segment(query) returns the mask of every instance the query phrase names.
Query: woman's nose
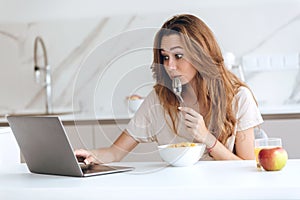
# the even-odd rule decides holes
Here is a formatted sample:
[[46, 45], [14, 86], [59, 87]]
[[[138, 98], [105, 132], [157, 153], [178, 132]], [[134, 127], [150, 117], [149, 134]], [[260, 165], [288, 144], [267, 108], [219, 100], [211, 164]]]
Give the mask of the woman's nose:
[[177, 65], [175, 60], [171, 59], [170, 59], [168, 64], [169, 64], [168, 68], [170, 69], [168, 70], [176, 70], [177, 69]]

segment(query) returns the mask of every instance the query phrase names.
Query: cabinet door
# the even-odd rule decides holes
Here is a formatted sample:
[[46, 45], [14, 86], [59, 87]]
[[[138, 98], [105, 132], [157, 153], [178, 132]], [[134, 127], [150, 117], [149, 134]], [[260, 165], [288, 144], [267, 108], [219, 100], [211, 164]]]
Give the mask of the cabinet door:
[[124, 161], [128, 161], [137, 162], [144, 161], [148, 162], [155, 161], [162, 161], [160, 156], [158, 152], [157, 145], [156, 143], [140, 143], [137, 147], [124, 158]]
[[15, 138], [9, 126], [4, 128], [0, 127], [0, 165], [3, 165], [20, 163], [20, 150]]
[[289, 158], [298, 159], [300, 158], [300, 149], [299, 145], [300, 135], [300, 119], [287, 119], [285, 120], [267, 120], [262, 124], [262, 128], [265, 130], [269, 137], [279, 137], [282, 139], [282, 143], [283, 147], [287, 150], [289, 157]]
[[94, 141], [94, 132], [93, 125], [66, 125], [65, 128], [67, 134], [72, 145], [73, 149], [77, 149], [82, 148], [87, 149], [91, 149], [95, 148]]
[[[127, 124], [106, 124], [104, 125], [96, 125], [94, 126], [95, 138], [95, 146], [100, 148], [101, 147], [110, 147], [119, 136], [125, 128]], [[121, 161], [130, 161], [134, 162], [143, 161], [161, 161], [161, 159], [158, 153], [157, 148], [157, 144], [155, 143], [140, 143], [132, 152], [128, 153], [128, 155]]]

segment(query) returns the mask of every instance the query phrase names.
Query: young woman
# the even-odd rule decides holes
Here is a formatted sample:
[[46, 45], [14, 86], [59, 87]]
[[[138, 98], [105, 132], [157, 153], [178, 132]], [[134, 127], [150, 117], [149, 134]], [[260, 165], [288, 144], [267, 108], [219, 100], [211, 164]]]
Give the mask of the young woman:
[[[263, 122], [263, 120], [254, 98], [249, 88], [225, 67], [221, 51], [212, 32], [206, 24], [194, 15], [185, 14], [176, 16], [165, 22], [156, 35], [153, 50], [154, 56], [152, 66], [153, 75], [156, 81], [153, 91], [145, 98], [144, 102], [129, 123], [127, 127], [118, 138], [113, 145], [107, 148], [91, 150], [80, 149], [75, 151], [76, 156], [83, 159], [85, 163], [105, 163], [119, 161], [123, 158], [141, 142], [155, 142], [159, 145], [183, 142], [197, 142], [206, 144], [207, 150], [202, 159], [211, 160], [254, 159], [254, 128]], [[173, 78], [178, 78], [183, 86], [181, 95], [183, 102], [173, 93], [172, 82]]]

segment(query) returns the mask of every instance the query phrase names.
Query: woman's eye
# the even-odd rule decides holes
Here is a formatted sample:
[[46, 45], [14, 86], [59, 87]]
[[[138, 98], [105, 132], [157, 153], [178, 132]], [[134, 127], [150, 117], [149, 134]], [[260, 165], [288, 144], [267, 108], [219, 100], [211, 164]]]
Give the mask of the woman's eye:
[[163, 60], [169, 60], [169, 56], [163, 56], [165, 55], [162, 56]]
[[175, 54], [176, 59], [181, 59], [183, 56], [183, 54]]

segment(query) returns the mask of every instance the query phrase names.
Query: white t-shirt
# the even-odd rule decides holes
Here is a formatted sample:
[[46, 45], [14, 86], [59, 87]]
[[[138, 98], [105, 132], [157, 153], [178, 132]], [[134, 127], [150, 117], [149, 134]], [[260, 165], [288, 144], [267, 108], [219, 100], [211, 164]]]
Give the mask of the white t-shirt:
[[[183, 142], [193, 142], [193, 137], [192, 137], [184, 124], [184, 120], [182, 115], [179, 115], [179, 122], [177, 125], [178, 134], [174, 134], [172, 127], [172, 122], [169, 115], [165, 113], [163, 106], [161, 105], [158, 97], [154, 90], [152, 90], [138, 110], [127, 126], [126, 130], [136, 141], [145, 143], [150, 142], [155, 142], [159, 145], [167, 144], [171, 144]], [[236, 132], [239, 131], [245, 130], [249, 128], [254, 127], [262, 123], [263, 121], [261, 114], [249, 89], [245, 87], [240, 87], [235, 99], [238, 103], [238, 109], [236, 115], [237, 123], [235, 128], [235, 132], [227, 141], [226, 147], [231, 151], [233, 150], [235, 139]], [[201, 159], [207, 160], [211, 160], [211, 158], [206, 151]], [[236, 104], [233, 102], [234, 106]]]

